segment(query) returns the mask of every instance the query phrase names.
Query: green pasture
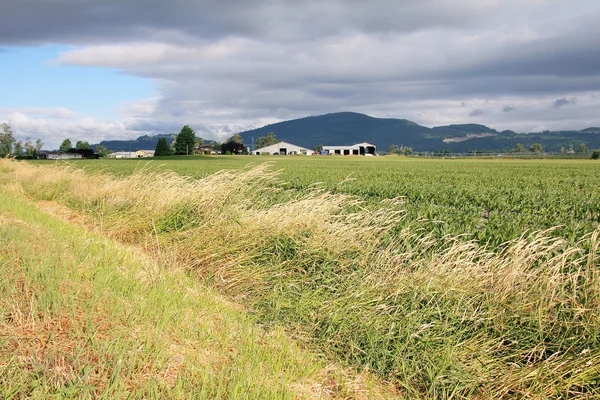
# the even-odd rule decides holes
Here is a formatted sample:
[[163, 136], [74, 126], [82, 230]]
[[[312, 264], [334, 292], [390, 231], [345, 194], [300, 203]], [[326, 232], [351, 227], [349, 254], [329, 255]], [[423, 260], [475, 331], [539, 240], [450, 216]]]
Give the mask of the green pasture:
[[[423, 228], [423, 220], [427, 220], [427, 229], [440, 235], [458, 235], [496, 244], [519, 237], [523, 232], [558, 227], [556, 234], [573, 241], [598, 226], [600, 219], [600, 162], [589, 160], [517, 160], [495, 159], [472, 160], [458, 159], [425, 159], [396, 157], [254, 156], [192, 156], [187, 157], [168, 157], [151, 160], [95, 160], [73, 161], [72, 165], [83, 167], [90, 172], [102, 171], [124, 176], [140, 168], [169, 169], [179, 174], [198, 179], [224, 169], [242, 169], [250, 164], [273, 163], [273, 168], [282, 170], [281, 177], [290, 188], [307, 189], [319, 183], [331, 191], [356, 195], [371, 203], [377, 203], [385, 198], [404, 197], [406, 212], [405, 227], [416, 223]], [[36, 161], [40, 163], [52, 164], [56, 161]]]

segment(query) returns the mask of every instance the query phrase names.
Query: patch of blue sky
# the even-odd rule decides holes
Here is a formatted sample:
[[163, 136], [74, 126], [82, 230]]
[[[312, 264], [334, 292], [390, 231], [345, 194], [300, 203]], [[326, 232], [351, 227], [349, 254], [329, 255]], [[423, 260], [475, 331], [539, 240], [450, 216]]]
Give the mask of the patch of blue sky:
[[65, 107], [77, 113], [96, 118], [118, 119], [118, 110], [124, 103], [156, 96], [154, 83], [150, 80], [125, 74], [116, 69], [93, 67], [61, 65], [52, 62], [63, 52], [71, 49], [65, 46], [46, 45], [37, 47], [4, 47], [0, 53], [0, 104], [0, 108], [48, 108]]

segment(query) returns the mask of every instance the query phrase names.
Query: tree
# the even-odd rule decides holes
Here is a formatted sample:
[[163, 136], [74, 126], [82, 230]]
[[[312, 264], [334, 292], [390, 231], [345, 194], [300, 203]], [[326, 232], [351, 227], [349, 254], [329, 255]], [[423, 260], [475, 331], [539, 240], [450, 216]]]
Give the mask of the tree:
[[211, 142], [212, 147], [216, 150], [214, 151], [221, 152], [222, 150], [222, 143], [213, 141], [214, 142]]
[[323, 146], [324, 145], [320, 144], [316, 146], [315, 146], [313, 150], [318, 153], [321, 153], [323, 150]]
[[581, 143], [578, 148], [577, 153], [587, 153], [587, 148], [585, 144], [586, 143]]
[[42, 150], [44, 143], [39, 139], [37, 139], [35, 143], [35, 148], [36, 154], [40, 152]]
[[109, 151], [104, 145], [97, 145], [95, 149], [95, 153], [100, 156], [102, 157], [106, 157], [108, 155]]
[[11, 126], [7, 123], [2, 123], [0, 126], [0, 157], [4, 157], [11, 154], [13, 145], [15, 142], [15, 138], [14, 138]]
[[257, 139], [256, 144], [256, 148], [260, 149], [261, 148], [278, 143], [278, 140], [277, 140], [274, 132], [269, 132], [266, 136], [262, 136]]
[[18, 157], [22, 156], [23, 154], [23, 145], [22, 141], [18, 140], [20, 141], [16, 141], [14, 144], [13, 154]]
[[531, 151], [537, 153], [542, 153], [543, 151], [543, 147], [542, 145], [538, 143], [534, 143], [530, 148]]
[[77, 141], [76, 144], [75, 148], [78, 150], [91, 150], [91, 145], [86, 141]]
[[525, 148], [521, 143], [517, 143], [514, 148], [513, 151], [516, 153], [521, 153], [525, 152]]
[[59, 149], [61, 152], [69, 152], [69, 151], [72, 147], [72, 142], [68, 138], [64, 140], [63, 141], [60, 146]]
[[235, 134], [226, 141], [228, 142], [234, 142], [243, 144], [243, 140], [240, 134], [237, 133]]
[[596, 160], [600, 159], [600, 150], [594, 150], [592, 154], [592, 157], [591, 158]]
[[413, 149], [412, 147], [404, 146], [405, 145], [400, 146], [393, 144], [392, 143], [389, 147], [388, 152], [390, 154], [396, 154], [408, 156], [413, 154]]
[[244, 143], [240, 143], [235, 141], [229, 141], [221, 145], [221, 149], [222, 153], [227, 154], [234, 154], [243, 153], [245, 149]]
[[35, 155], [35, 147], [31, 141], [32, 140], [28, 137], [26, 140], [25, 145], [25, 155], [28, 157], [34, 157]]
[[172, 154], [171, 149], [170, 149], [166, 139], [165, 137], [159, 139], [155, 150], [155, 156], [167, 156]]
[[195, 132], [186, 124], [181, 130], [176, 139], [175, 150], [175, 154], [190, 154], [194, 152], [195, 142], [196, 142], [195, 137]]

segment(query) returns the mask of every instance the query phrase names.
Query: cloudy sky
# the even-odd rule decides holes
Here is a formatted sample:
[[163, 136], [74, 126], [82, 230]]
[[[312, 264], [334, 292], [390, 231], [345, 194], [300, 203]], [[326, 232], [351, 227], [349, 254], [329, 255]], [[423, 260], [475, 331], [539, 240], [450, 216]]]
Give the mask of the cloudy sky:
[[52, 149], [66, 137], [95, 143], [103, 139], [129, 139], [145, 134], [178, 132], [183, 124], [190, 124], [201, 137], [220, 139], [242, 130], [286, 119], [340, 111], [355, 111], [381, 117], [406, 118], [428, 126], [456, 123], [483, 123], [499, 130], [536, 131], [546, 129], [578, 129], [600, 125], [600, 1], [592, 0], [242, 0], [0, 0], [2, 19], [0, 26], [0, 120], [10, 122], [18, 138], [40, 138]]

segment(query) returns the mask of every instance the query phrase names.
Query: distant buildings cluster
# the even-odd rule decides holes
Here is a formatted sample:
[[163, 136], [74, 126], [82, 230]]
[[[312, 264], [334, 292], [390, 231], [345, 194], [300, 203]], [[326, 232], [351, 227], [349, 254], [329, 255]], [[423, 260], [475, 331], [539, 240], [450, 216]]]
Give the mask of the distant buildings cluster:
[[257, 155], [313, 155], [317, 154], [324, 155], [354, 155], [373, 156], [377, 155], [376, 145], [365, 142], [347, 146], [327, 146], [323, 145], [321, 151], [315, 151], [283, 141], [281, 142], [253, 150], [250, 154]]

